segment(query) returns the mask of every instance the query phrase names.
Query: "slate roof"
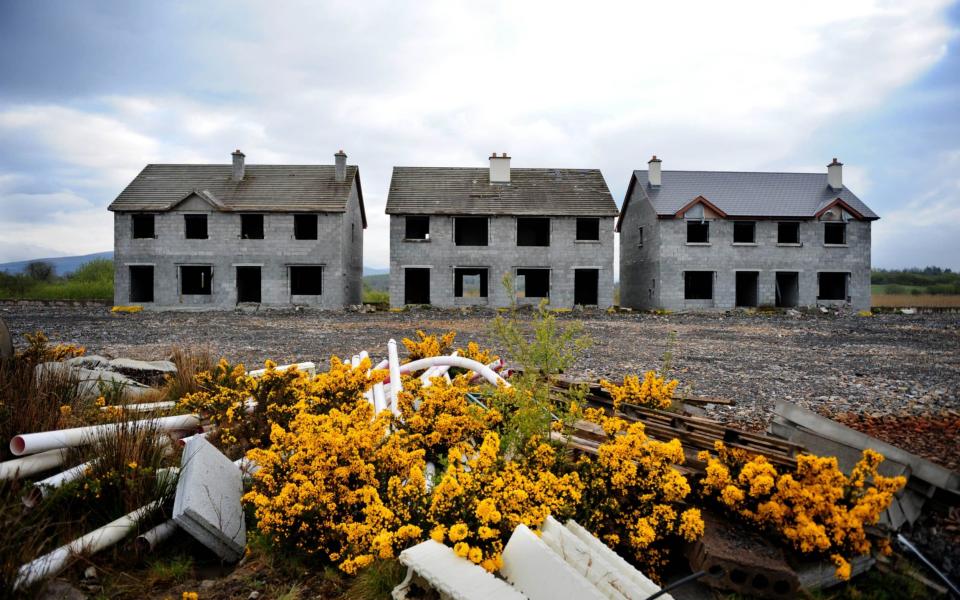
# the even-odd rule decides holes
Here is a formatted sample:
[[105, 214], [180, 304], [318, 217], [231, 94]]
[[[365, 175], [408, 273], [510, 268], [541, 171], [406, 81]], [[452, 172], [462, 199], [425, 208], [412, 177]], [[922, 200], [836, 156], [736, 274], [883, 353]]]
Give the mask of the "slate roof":
[[507, 215], [594, 216], [617, 216], [618, 210], [601, 172], [595, 169], [546, 169], [512, 168], [510, 184], [490, 184], [489, 179], [489, 168], [482, 168], [394, 167], [386, 207], [386, 214], [440, 214]]
[[336, 182], [334, 165], [246, 165], [244, 180], [237, 182], [232, 180], [232, 165], [204, 164], [150, 164], [145, 167], [107, 208], [112, 211], [168, 211], [191, 195], [198, 194], [219, 210], [231, 212], [249, 211], [266, 212], [345, 212], [352, 182], [356, 179], [364, 227], [366, 224], [358, 167], [348, 164], [345, 181]]
[[868, 221], [880, 218], [849, 189], [834, 190], [827, 185], [827, 173], [728, 172], [720, 171], [661, 171], [661, 186], [648, 186], [648, 170], [638, 170], [633, 173], [621, 213], [622, 219], [635, 187], [643, 191], [659, 216], [672, 216], [696, 198], [702, 196], [730, 217], [779, 218], [815, 218], [816, 214], [838, 198]]

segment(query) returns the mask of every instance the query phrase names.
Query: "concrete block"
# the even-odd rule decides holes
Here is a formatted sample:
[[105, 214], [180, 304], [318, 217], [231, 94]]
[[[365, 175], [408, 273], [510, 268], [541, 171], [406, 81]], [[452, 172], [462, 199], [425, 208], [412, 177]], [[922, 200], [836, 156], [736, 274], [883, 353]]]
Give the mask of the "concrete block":
[[[644, 598], [660, 591], [660, 587], [575, 521], [571, 519], [566, 522], [565, 529], [578, 539], [593, 552], [593, 556], [601, 558], [617, 573], [618, 577], [626, 579], [632, 583], [633, 594], [640, 593]], [[672, 599], [668, 593], [661, 597], [667, 600]]]
[[161, 383], [166, 375], [176, 373], [177, 369], [173, 362], [164, 360], [158, 361], [143, 361], [126, 358], [120, 358], [109, 361], [109, 368], [114, 371], [124, 374], [135, 380], [148, 384]]
[[399, 555], [399, 562], [408, 567], [407, 578], [392, 591], [393, 600], [404, 600], [413, 582], [424, 583], [439, 593], [442, 598], [449, 598], [457, 600], [479, 600], [512, 599], [523, 600], [525, 596], [505, 582], [472, 562], [456, 555], [452, 549], [433, 540], [429, 540], [405, 550]]
[[243, 489], [241, 472], [235, 464], [202, 437], [194, 436], [185, 443], [174, 505], [173, 518], [179, 526], [223, 559], [232, 562], [242, 558], [246, 545], [246, 531], [241, 499]]
[[515, 529], [502, 554], [503, 564], [500, 573], [517, 588], [532, 600], [581, 600], [602, 599], [607, 597], [593, 584], [570, 565], [533, 532], [522, 524]]

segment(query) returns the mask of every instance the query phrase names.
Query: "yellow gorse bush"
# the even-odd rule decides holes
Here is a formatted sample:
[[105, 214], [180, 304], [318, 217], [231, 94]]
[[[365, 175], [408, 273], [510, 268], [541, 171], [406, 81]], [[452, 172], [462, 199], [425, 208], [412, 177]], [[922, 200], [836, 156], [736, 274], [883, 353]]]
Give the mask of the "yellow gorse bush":
[[[701, 452], [699, 458], [707, 463], [705, 476], [700, 481], [701, 493], [717, 500], [724, 508], [741, 516], [749, 522], [773, 531], [800, 552], [828, 556], [837, 565], [836, 576], [842, 580], [850, 577], [850, 566], [846, 556], [870, 554], [872, 545], [863, 526], [877, 523], [881, 514], [890, 504], [895, 493], [905, 485], [905, 477], [883, 477], [876, 471], [883, 458], [878, 452], [867, 449], [848, 477], [838, 468], [837, 458], [803, 454], [798, 456], [796, 472], [780, 473], [763, 455], [750, 456], [743, 450], [727, 447], [719, 440], [715, 444], [716, 457], [706, 451]], [[877, 546], [883, 551], [889, 544], [882, 543]]]
[[226, 449], [257, 447], [267, 443], [271, 424], [277, 423], [285, 427], [300, 411], [315, 412], [337, 406], [351, 406], [373, 383], [381, 381], [387, 376], [387, 371], [373, 371], [368, 375], [371, 365], [369, 359], [364, 359], [356, 369], [332, 356], [329, 371], [313, 376], [293, 366], [283, 371], [276, 370], [276, 363], [266, 361], [264, 374], [257, 378], [249, 376], [242, 364], [231, 365], [223, 358], [213, 370], [199, 374], [197, 378], [201, 391], [181, 397], [178, 408], [199, 414], [217, 428], [217, 438]]
[[577, 468], [584, 485], [583, 501], [577, 512], [577, 519], [598, 537], [630, 558], [645, 572], [655, 577], [665, 563], [671, 542], [678, 540], [694, 541], [703, 534], [704, 524], [699, 510], [694, 508], [682, 509], [681, 504], [692, 490], [688, 481], [674, 466], [684, 463], [684, 455], [679, 439], [663, 442], [646, 437], [643, 423], [630, 422], [618, 417], [606, 417], [600, 409], [587, 409], [584, 416], [587, 420], [601, 425], [608, 438], [599, 448], [595, 460], [583, 455]]
[[605, 380], [601, 380], [601, 386], [610, 393], [615, 409], [619, 409], [620, 405], [624, 403], [658, 409], [665, 409], [671, 406], [674, 391], [680, 382], [676, 380], [666, 381], [665, 377], [658, 377], [655, 371], [651, 370], [646, 372], [642, 383], [637, 375], [627, 375], [621, 386]]
[[430, 535], [434, 540], [451, 545], [458, 554], [492, 572], [500, 568], [504, 542], [520, 523], [537, 530], [549, 514], [559, 518], [572, 515], [574, 507], [581, 498], [582, 485], [576, 472], [559, 475], [554, 473], [555, 451], [549, 444], [533, 441], [528, 452], [513, 460], [505, 460], [500, 453], [500, 437], [495, 431], [489, 431], [484, 435], [482, 443], [468, 459], [457, 447], [450, 450], [447, 470], [433, 491], [427, 515], [431, 528]]
[[491, 363], [499, 358], [499, 357], [490, 350], [482, 348], [475, 342], [470, 341], [465, 348], [458, 349], [460, 355], [466, 358], [471, 359], [486, 365]]
[[484, 433], [502, 420], [499, 411], [485, 409], [469, 401], [465, 394], [478, 391], [478, 387], [470, 385], [466, 376], [454, 377], [449, 385], [443, 378], [435, 378], [430, 386], [424, 387], [419, 378], [404, 378], [404, 387], [399, 395], [398, 402], [403, 421], [403, 427], [411, 436], [411, 442], [424, 448], [430, 458], [445, 457], [450, 448], [459, 447], [461, 451], [468, 451], [468, 440], [480, 439]]
[[450, 353], [457, 332], [451, 331], [439, 336], [433, 335], [427, 335], [423, 330], [416, 330], [417, 341], [409, 338], [403, 338], [402, 341], [408, 352], [408, 360], [412, 361], [427, 357], [438, 356]]
[[[354, 573], [376, 560], [389, 558], [429, 536], [451, 546], [456, 553], [492, 572], [500, 567], [502, 549], [518, 523], [538, 530], [547, 516], [574, 517], [645, 565], [662, 563], [662, 546], [675, 538], [696, 539], [704, 528], [697, 510], [682, 510], [680, 504], [691, 488], [671, 464], [683, 461], [679, 442], [664, 444], [646, 439], [641, 425], [629, 427], [620, 419], [607, 419], [611, 437], [600, 446], [600, 457], [559, 461], [555, 447], [536, 436], [509, 458], [502, 455], [499, 412], [472, 404], [466, 394], [479, 391], [462, 375], [451, 382], [435, 377], [427, 388], [417, 378], [405, 376], [399, 400], [400, 417], [384, 411], [377, 415], [362, 394], [377, 380], [356, 375], [366, 371], [366, 364], [355, 370], [334, 361], [330, 383], [352, 391], [335, 403], [317, 401], [322, 386], [314, 385], [292, 407], [297, 414], [287, 421], [273, 420], [267, 448], [251, 450], [247, 456], [261, 465], [245, 501], [253, 506], [259, 528], [277, 542], [333, 562], [346, 573]], [[431, 487], [426, 480], [427, 460], [437, 463], [441, 471]], [[299, 385], [294, 377], [284, 385]]]

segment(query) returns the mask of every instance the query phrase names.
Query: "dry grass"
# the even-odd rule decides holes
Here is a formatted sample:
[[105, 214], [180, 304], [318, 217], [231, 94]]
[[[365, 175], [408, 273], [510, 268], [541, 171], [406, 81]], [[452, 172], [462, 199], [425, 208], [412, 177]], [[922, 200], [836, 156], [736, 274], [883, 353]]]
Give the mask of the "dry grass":
[[91, 402], [77, 398], [78, 380], [66, 370], [42, 370], [39, 375], [35, 375], [37, 358], [21, 354], [14, 358], [0, 361], [0, 442], [0, 460], [7, 460], [11, 458], [6, 442], [17, 434], [57, 429], [66, 426], [70, 416], [84, 412]]
[[945, 295], [923, 294], [919, 295], [907, 294], [872, 294], [872, 305], [875, 307], [892, 307], [896, 308], [905, 307], [915, 307], [960, 308], [960, 295]]
[[194, 393], [200, 390], [195, 376], [202, 372], [212, 370], [218, 362], [207, 348], [187, 349], [176, 347], [171, 352], [171, 359], [178, 369], [174, 375], [168, 375], [162, 393], [166, 399], [175, 401], [187, 394]]

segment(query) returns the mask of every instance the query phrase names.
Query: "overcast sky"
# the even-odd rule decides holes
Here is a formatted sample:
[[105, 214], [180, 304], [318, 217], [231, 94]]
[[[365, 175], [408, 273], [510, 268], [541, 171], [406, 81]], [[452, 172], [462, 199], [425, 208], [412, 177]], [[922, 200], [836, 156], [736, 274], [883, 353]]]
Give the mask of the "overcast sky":
[[147, 162], [228, 162], [232, 149], [243, 149], [249, 163], [332, 163], [332, 154], [341, 147], [360, 168], [369, 224], [365, 241], [365, 264], [384, 267], [389, 262], [384, 207], [392, 165], [484, 166], [491, 150], [510, 152], [515, 167], [600, 168], [619, 206], [632, 171], [657, 153], [665, 169], [822, 171], [834, 155], [845, 163], [844, 182], [882, 218], [874, 224], [873, 265], [888, 268], [933, 264], [960, 269], [960, 6], [947, 0], [783, 2], [427, 2], [109, 2], [0, 0], [0, 262], [46, 256], [82, 254], [112, 249], [112, 217], [105, 208]]

